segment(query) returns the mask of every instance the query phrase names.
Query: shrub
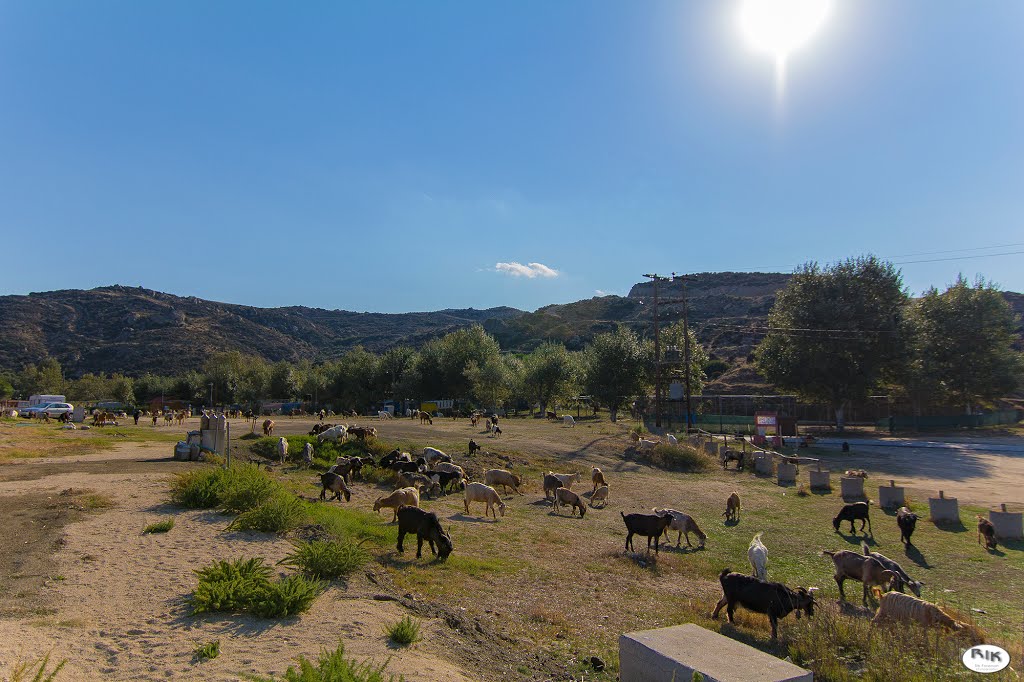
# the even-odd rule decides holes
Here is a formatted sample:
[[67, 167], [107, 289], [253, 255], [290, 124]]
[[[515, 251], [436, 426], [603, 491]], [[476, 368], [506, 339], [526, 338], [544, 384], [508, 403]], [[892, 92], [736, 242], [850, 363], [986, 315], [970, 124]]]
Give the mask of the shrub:
[[229, 470], [212, 467], [206, 467], [177, 474], [171, 484], [171, 498], [173, 502], [187, 508], [212, 508], [219, 505], [226, 483]]
[[385, 629], [385, 632], [391, 641], [397, 644], [405, 646], [413, 643], [419, 639], [419, 635], [420, 623], [407, 615], [396, 623]]
[[657, 444], [651, 451], [638, 451], [638, 458], [654, 466], [668, 470], [688, 472], [699, 472], [712, 470], [714, 463], [711, 458], [686, 445]]
[[220, 508], [227, 513], [241, 514], [262, 505], [282, 490], [282, 485], [272, 478], [264, 471], [255, 466], [242, 465], [228, 469], [224, 481], [223, 489], [220, 494]]
[[360, 476], [367, 482], [380, 485], [380, 484], [389, 485], [393, 483], [396, 478], [396, 474], [393, 470], [385, 468], [381, 468], [374, 466], [363, 466], [360, 471]]
[[307, 517], [306, 508], [302, 501], [290, 493], [280, 491], [260, 505], [241, 514], [228, 526], [228, 530], [253, 530], [267, 532], [281, 532], [294, 528], [302, 523]]
[[[384, 674], [387, 663], [377, 666], [369, 662], [358, 662], [345, 656], [343, 643], [339, 643], [334, 651], [322, 650], [315, 665], [303, 656], [298, 657], [298, 669], [290, 666], [279, 682], [404, 682], [404, 677]], [[275, 682], [274, 678], [256, 678], [258, 682]]]
[[325, 588], [325, 583], [296, 575], [275, 582], [271, 580], [272, 569], [264, 564], [262, 558], [251, 558], [216, 562], [196, 572], [199, 578], [199, 584], [190, 599], [193, 615], [209, 612], [240, 612], [247, 611], [264, 618], [277, 618], [290, 616], [306, 610]]
[[311, 578], [331, 580], [347, 576], [368, 561], [369, 555], [359, 544], [346, 539], [334, 542], [318, 540], [306, 543], [293, 543], [296, 549], [278, 563], [298, 568]]
[[174, 527], [175, 523], [174, 517], [169, 518], [149, 525], [144, 528], [143, 534], [156, 533], [166, 533]]
[[263, 618], [282, 618], [298, 614], [307, 610], [326, 587], [326, 582], [310, 579], [300, 575], [291, 575], [279, 581], [262, 585], [253, 592], [248, 608], [253, 614]]
[[199, 646], [193, 651], [200, 662], [207, 660], [211, 660], [218, 657], [220, 652], [220, 643], [218, 639]]

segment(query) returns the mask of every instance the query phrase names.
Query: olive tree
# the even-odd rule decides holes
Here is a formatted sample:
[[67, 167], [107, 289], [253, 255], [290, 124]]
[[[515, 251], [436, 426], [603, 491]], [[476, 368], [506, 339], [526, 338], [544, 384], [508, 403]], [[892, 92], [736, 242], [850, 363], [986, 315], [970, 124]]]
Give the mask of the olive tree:
[[598, 335], [584, 352], [585, 379], [584, 383], [586, 390], [602, 404], [609, 408], [611, 420], [616, 422], [618, 410], [625, 404], [645, 392], [650, 383], [649, 378], [652, 356], [651, 347], [640, 340], [631, 330], [620, 326], [616, 330]]

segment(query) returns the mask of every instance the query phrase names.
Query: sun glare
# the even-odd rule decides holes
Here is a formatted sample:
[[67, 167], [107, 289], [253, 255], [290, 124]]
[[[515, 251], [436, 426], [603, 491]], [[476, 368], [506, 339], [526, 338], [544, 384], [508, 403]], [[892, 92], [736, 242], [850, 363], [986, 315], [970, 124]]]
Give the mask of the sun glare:
[[757, 50], [767, 52], [777, 58], [784, 58], [807, 43], [820, 28], [828, 16], [831, 6], [830, 0], [743, 0], [739, 15], [740, 25], [747, 42]]

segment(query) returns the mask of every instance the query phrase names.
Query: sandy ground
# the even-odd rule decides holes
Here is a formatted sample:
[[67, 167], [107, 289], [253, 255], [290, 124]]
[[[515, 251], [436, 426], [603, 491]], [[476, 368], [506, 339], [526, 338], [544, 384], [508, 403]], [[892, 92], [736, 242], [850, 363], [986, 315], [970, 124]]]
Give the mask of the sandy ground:
[[[60, 473], [42, 477], [0, 482], [0, 499], [22, 502], [31, 496], [58, 501], [62, 490], [83, 488], [110, 497], [115, 507], [101, 512], [85, 513], [80, 520], [64, 527], [60, 547], [40, 574], [19, 578], [33, 583], [20, 587], [18, 595], [33, 605], [14, 618], [0, 618], [0, 674], [6, 674], [17, 660], [34, 660], [45, 652], [70, 660], [61, 679], [82, 680], [162, 680], [166, 679], [239, 680], [242, 674], [280, 674], [301, 654], [312, 657], [323, 647], [333, 649], [342, 638], [349, 654], [382, 662], [390, 660], [388, 671], [403, 674], [409, 680], [449, 680], [457, 682], [474, 678], [440, 655], [439, 648], [448, 644], [447, 627], [433, 618], [423, 621], [423, 641], [408, 649], [390, 649], [382, 629], [408, 613], [398, 602], [373, 600], [380, 590], [366, 580], [354, 579], [347, 589], [332, 587], [301, 617], [278, 622], [245, 617], [189, 617], [183, 599], [196, 585], [192, 570], [218, 559], [258, 554], [272, 564], [291, 550], [288, 541], [264, 534], [215, 532], [228, 524], [226, 518], [210, 511], [176, 511], [176, 527], [168, 534], [140, 535], [141, 528], [171, 512], [164, 503], [168, 494], [164, 474], [152, 470], [127, 473]], [[82, 457], [78, 465], [109, 464], [123, 468], [126, 462], [164, 457], [167, 445], [123, 447], [112, 453]], [[196, 645], [220, 639], [221, 656], [200, 665], [192, 654]], [[47, 464], [35, 462], [9, 466], [22, 475]]]

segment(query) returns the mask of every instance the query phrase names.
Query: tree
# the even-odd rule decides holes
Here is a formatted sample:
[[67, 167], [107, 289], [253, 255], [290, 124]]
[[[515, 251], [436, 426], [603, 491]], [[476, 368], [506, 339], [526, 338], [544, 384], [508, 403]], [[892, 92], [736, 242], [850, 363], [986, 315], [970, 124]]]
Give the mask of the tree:
[[1018, 387], [1024, 367], [1021, 353], [1012, 349], [1018, 320], [998, 289], [979, 278], [972, 287], [961, 275], [954, 284], [941, 293], [933, 287], [910, 307], [910, 316], [918, 327], [914, 348], [924, 380], [971, 413], [974, 404], [1008, 394]]
[[15, 390], [26, 399], [35, 394], [59, 394], [64, 392], [65, 384], [60, 363], [54, 358], [46, 357], [38, 365], [30, 364], [25, 366], [15, 379]]
[[134, 390], [134, 379], [115, 372], [108, 380], [108, 389], [111, 396], [115, 400], [126, 406], [134, 405], [136, 400]]
[[486, 333], [479, 324], [447, 334], [440, 339], [427, 342], [420, 351], [416, 367], [419, 378], [419, 397], [424, 398], [463, 398], [472, 396], [472, 385], [465, 372], [473, 361], [481, 368], [500, 357], [500, 347], [495, 339]]
[[407, 346], [399, 346], [388, 350], [380, 357], [378, 368], [379, 373], [378, 384], [383, 395], [387, 396], [396, 401], [408, 398], [415, 389], [417, 376], [415, 371], [417, 358], [416, 352]]
[[661, 331], [661, 349], [664, 357], [672, 356], [680, 362], [678, 375], [672, 377], [685, 383], [685, 351], [687, 331], [689, 338], [690, 364], [690, 385], [691, 395], [700, 395], [703, 389], [704, 383], [707, 378], [706, 369], [710, 361], [707, 353], [703, 346], [699, 343], [693, 328], [685, 329], [682, 322], [678, 322]]
[[109, 381], [103, 373], [98, 374], [86, 373], [76, 380], [69, 382], [67, 389], [68, 400], [93, 402], [112, 398], [109, 388]]
[[341, 408], [362, 410], [380, 398], [377, 387], [379, 357], [359, 346], [348, 352], [329, 368], [333, 375], [331, 382], [332, 390], [338, 401]]
[[525, 394], [529, 400], [539, 402], [541, 414], [545, 414], [549, 403], [556, 397], [563, 397], [570, 393], [569, 389], [576, 377], [577, 367], [573, 357], [561, 343], [546, 342], [524, 358], [522, 380]]
[[649, 346], [641, 342], [632, 331], [620, 326], [614, 331], [598, 335], [584, 352], [586, 375], [584, 383], [588, 392], [609, 408], [612, 422], [616, 421], [618, 408], [645, 392], [649, 382], [649, 371], [653, 354]]
[[14, 387], [9, 378], [5, 375], [0, 375], [0, 400], [10, 399], [14, 393]]
[[844, 428], [844, 410], [848, 400], [866, 397], [867, 393], [899, 360], [897, 332], [907, 299], [899, 271], [872, 255], [845, 261], [823, 268], [814, 263], [801, 266], [778, 296], [768, 318], [769, 331], [756, 350], [756, 362], [760, 372], [780, 389], [795, 391], [808, 400], [827, 403], [835, 410], [838, 431]]
[[286, 361], [281, 360], [275, 363], [270, 367], [269, 382], [269, 390], [271, 397], [287, 400], [295, 398], [300, 393], [299, 378], [293, 366]]

